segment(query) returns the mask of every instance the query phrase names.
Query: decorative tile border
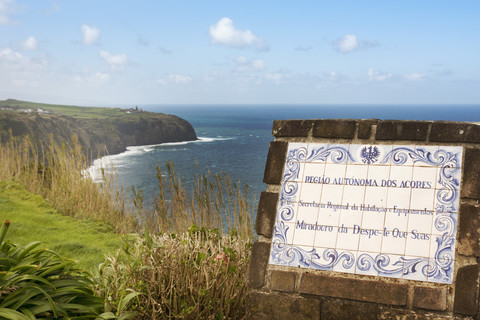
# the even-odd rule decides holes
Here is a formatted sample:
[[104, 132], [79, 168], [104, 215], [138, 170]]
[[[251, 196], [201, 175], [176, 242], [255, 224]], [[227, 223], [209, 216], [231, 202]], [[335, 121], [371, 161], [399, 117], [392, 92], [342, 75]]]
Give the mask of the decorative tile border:
[[320, 144], [315, 143], [289, 143], [279, 198], [270, 258], [270, 264], [388, 277], [431, 282], [452, 283], [455, 252], [455, 242], [458, 217], [461, 170], [463, 147], [399, 145]]

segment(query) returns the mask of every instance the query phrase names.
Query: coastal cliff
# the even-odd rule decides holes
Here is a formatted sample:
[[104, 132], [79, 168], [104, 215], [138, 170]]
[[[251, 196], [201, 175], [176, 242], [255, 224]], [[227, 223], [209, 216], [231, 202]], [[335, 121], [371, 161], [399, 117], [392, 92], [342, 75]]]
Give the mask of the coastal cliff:
[[111, 154], [117, 154], [125, 151], [127, 146], [134, 146], [197, 140], [196, 134], [191, 124], [185, 120], [173, 115], [158, 113], [146, 112], [136, 108], [125, 109], [115, 108], [97, 108], [41, 104], [10, 99], [0, 102], [0, 138], [2, 142], [8, 140], [11, 133], [15, 137], [28, 135], [35, 144], [45, 147], [50, 144], [51, 136], [56, 144], [72, 141], [72, 136], [76, 135], [80, 144], [86, 152], [94, 158], [100, 155]]

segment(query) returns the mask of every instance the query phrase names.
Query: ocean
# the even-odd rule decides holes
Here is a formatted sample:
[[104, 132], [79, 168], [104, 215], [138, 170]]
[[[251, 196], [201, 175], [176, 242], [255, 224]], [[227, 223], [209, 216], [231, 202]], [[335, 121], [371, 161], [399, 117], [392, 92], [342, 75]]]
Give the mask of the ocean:
[[100, 166], [107, 164], [107, 168], [113, 165], [117, 171], [119, 185], [129, 190], [133, 185], [137, 191], [142, 188], [146, 206], [152, 203], [154, 195], [158, 192], [156, 172], [156, 165], [164, 166], [165, 162], [173, 161], [178, 175], [182, 178], [182, 182], [188, 186], [198, 175], [208, 172], [227, 173], [232, 180], [244, 184], [248, 184], [256, 195], [257, 201], [261, 191], [265, 190], [266, 186], [262, 181], [269, 144], [273, 139], [271, 132], [273, 120], [292, 119], [388, 119], [411, 120], [440, 120], [480, 122], [480, 105], [378, 105], [372, 106], [360, 105], [172, 105], [137, 105], [147, 111], [167, 113], [176, 115], [189, 121], [195, 129], [199, 140], [194, 142], [168, 143], [159, 145], [130, 147], [122, 154], [109, 156], [95, 161], [89, 171], [96, 181], [100, 181]]

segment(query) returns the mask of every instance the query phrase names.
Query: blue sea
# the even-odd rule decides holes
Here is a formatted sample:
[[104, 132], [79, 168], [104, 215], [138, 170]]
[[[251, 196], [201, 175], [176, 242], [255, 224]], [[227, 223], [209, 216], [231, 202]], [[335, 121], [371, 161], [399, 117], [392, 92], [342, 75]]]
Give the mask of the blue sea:
[[101, 162], [114, 166], [117, 172], [119, 184], [127, 189], [142, 189], [146, 204], [150, 205], [157, 190], [156, 165], [164, 166], [165, 162], [173, 161], [178, 175], [182, 178], [184, 185], [191, 183], [197, 175], [210, 171], [228, 174], [233, 181], [249, 185], [257, 196], [267, 187], [263, 182], [263, 176], [269, 144], [273, 139], [271, 132], [273, 120], [290, 119], [388, 119], [411, 120], [439, 120], [480, 122], [480, 105], [377, 105], [373, 106], [361, 105], [170, 105], [139, 105], [142, 110], [173, 114], [185, 119], [192, 124], [199, 138], [198, 142], [172, 143], [158, 145], [129, 147], [126, 152], [108, 157], [96, 162], [90, 170], [98, 181]]

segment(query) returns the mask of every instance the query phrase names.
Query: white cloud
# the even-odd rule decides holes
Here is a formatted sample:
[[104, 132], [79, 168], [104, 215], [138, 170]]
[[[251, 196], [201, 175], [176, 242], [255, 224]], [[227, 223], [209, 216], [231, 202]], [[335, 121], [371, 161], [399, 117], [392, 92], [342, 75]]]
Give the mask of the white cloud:
[[260, 60], [256, 59], [258, 60], [253, 60], [252, 63], [253, 68], [257, 70], [262, 70], [266, 68], [265, 62], [262, 60]]
[[271, 81], [275, 82], [276, 84], [281, 83], [279, 82], [285, 78], [284, 74], [280, 73], [268, 73], [266, 74], [265, 75], [265, 79]]
[[243, 56], [240, 56], [236, 58], [235, 61], [238, 64], [247, 64], [249, 62], [247, 58]]
[[177, 74], [169, 74], [168, 76], [170, 80], [176, 83], [182, 83], [184, 84], [189, 82], [193, 79], [191, 77]]
[[235, 71], [237, 72], [256, 71], [260, 71], [266, 69], [266, 65], [264, 61], [259, 59], [250, 60], [247, 58], [243, 56], [238, 56], [240, 57], [235, 58], [234, 62], [236, 63]]
[[269, 49], [267, 44], [262, 38], [255, 35], [249, 30], [240, 30], [236, 29], [231, 19], [224, 17], [215, 24], [210, 26], [209, 30], [211, 38], [212, 43], [225, 45], [234, 48], [244, 48], [252, 46], [258, 50], [264, 51]]
[[84, 82], [93, 85], [98, 85], [103, 84], [109, 81], [111, 77], [111, 75], [107, 73], [96, 72], [96, 73], [91, 74], [83, 77], [81, 76], [75, 76], [75, 80], [79, 82]]
[[310, 46], [299, 46], [301, 45], [298, 46], [293, 50], [298, 51], [308, 51], [312, 50], [312, 47]]
[[109, 64], [113, 71], [114, 70], [123, 70], [124, 66], [128, 63], [128, 60], [126, 54], [121, 54], [113, 55], [106, 51], [102, 50], [101, 49], [99, 53], [102, 58], [103, 58], [105, 62]]
[[405, 75], [405, 79], [407, 79], [409, 81], [421, 81], [425, 79], [427, 77], [423, 74], [417, 73], [411, 73], [413, 74], [409, 74]]
[[86, 45], [92, 45], [96, 44], [100, 34], [100, 30], [98, 28], [89, 26], [87, 25], [81, 25], [81, 30], [83, 38], [83, 43]]
[[36, 38], [33, 36], [29, 36], [22, 44], [22, 48], [25, 50], [30, 51], [36, 50], [38, 45]]
[[371, 68], [367, 71], [367, 75], [370, 81], [382, 82], [387, 80], [391, 78], [393, 75], [390, 73], [385, 73], [381, 71], [375, 71], [375, 70]]
[[13, 0], [0, 0], [0, 25], [5, 25], [12, 24], [15, 22], [10, 19], [10, 15], [16, 12], [17, 10], [17, 5], [15, 1]]
[[0, 87], [4, 90], [8, 90], [8, 88], [22, 86], [37, 86], [40, 82], [40, 78], [46, 74], [47, 61], [42, 56], [35, 59], [31, 59], [9, 48], [0, 48]]
[[377, 41], [360, 41], [355, 34], [348, 34], [346, 35], [334, 42], [334, 45], [337, 50], [342, 53], [347, 53], [363, 49], [371, 48], [379, 46], [381, 44]]
[[341, 39], [337, 42], [337, 48], [339, 51], [344, 53], [353, 51], [357, 49], [359, 45], [358, 40], [356, 36], [352, 34], [347, 34]]

